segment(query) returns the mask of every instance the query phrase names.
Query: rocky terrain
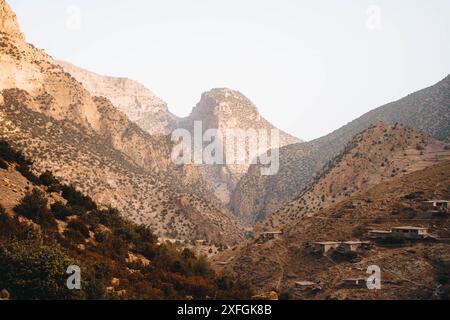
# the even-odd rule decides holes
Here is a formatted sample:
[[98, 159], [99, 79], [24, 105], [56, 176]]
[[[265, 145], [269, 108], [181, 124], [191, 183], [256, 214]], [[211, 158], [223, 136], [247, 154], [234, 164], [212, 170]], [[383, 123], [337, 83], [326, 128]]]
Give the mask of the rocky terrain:
[[[432, 86], [374, 110], [326, 136], [307, 143], [275, 128], [241, 92], [221, 87], [205, 92], [188, 117], [179, 119], [169, 111], [167, 104], [142, 85], [132, 80], [99, 75], [54, 58], [25, 41], [14, 13], [4, 0], [0, 1], [0, 290], [7, 287], [16, 299], [245, 299], [256, 293], [256, 298], [312, 299], [450, 299], [450, 217], [448, 211], [430, 212], [423, 202], [433, 199], [450, 200], [450, 76]], [[279, 144], [274, 150], [268, 145], [253, 149], [245, 136], [245, 164], [174, 164], [171, 157], [175, 143], [169, 134], [176, 129], [188, 131], [193, 138], [197, 122], [202, 122], [202, 135], [210, 129], [219, 129], [219, 136], [214, 140], [226, 156], [230, 145], [227, 130], [279, 131]], [[86, 290], [75, 296], [64, 287], [53, 285], [65, 275], [65, 270], [49, 270], [43, 260], [50, 256], [52, 265], [81, 264], [87, 275]], [[382, 290], [344, 286], [344, 279], [366, 277], [366, 268], [372, 265], [381, 267]], [[413, 240], [391, 235], [376, 239], [370, 236], [369, 230], [388, 230], [402, 226], [427, 228], [427, 236]], [[262, 164], [249, 164], [251, 160], [268, 151], [280, 154], [279, 172], [274, 175], [262, 175]], [[318, 242], [358, 242], [359, 249], [347, 251], [337, 247], [323, 253], [318, 251]], [[314, 283], [312, 288], [295, 288], [299, 281]], [[259, 136], [254, 142], [261, 144], [265, 139]], [[211, 143], [203, 140], [203, 148]]]
[[[448, 299], [450, 290], [448, 285], [450, 256], [449, 244], [450, 232], [450, 222], [448, 214], [444, 216], [436, 216], [429, 213], [423, 208], [422, 201], [437, 198], [450, 199], [449, 179], [450, 161], [444, 160], [441, 162], [417, 171], [394, 177], [367, 190], [346, 198], [310, 215], [306, 215], [285, 225], [284, 233], [280, 238], [264, 242], [258, 241], [258, 235], [246, 244], [238, 247], [214, 258], [218, 269], [232, 272], [243, 280], [249, 280], [258, 293], [267, 296], [270, 291], [277, 292], [280, 297], [291, 299]], [[427, 228], [434, 238], [429, 240], [405, 242], [378, 243], [367, 237], [367, 230], [386, 230], [399, 226], [418, 226]], [[323, 256], [314, 249], [314, 242], [327, 241], [354, 241], [356, 240], [370, 241], [371, 248], [347, 255], [333, 249]], [[343, 280], [350, 278], [367, 278], [366, 269], [372, 265], [378, 265], [381, 270], [381, 290], [369, 290], [365, 288], [350, 288], [343, 285]], [[311, 281], [318, 285], [313, 290], [296, 290], [293, 285], [299, 281]]]
[[[124, 218], [119, 211], [109, 208], [100, 208], [92, 199], [59, 181], [48, 171], [38, 177], [31, 172], [31, 161], [13, 149], [4, 141], [0, 140], [0, 288], [7, 290], [13, 300], [66, 300], [87, 299], [91, 300], [118, 299], [206, 299], [213, 296], [224, 299], [235, 298], [247, 299], [251, 296], [248, 287], [223, 274], [216, 274], [204, 257], [196, 256], [194, 252], [179, 245], [161, 242], [147, 227], [135, 224]], [[66, 285], [68, 266], [78, 265], [82, 274], [81, 290], [69, 290]]]
[[22, 150], [29, 157], [36, 160], [33, 168], [37, 173], [52, 170], [62, 180], [75, 186], [101, 203], [116, 206], [133, 221], [149, 225], [160, 235], [184, 240], [201, 239], [229, 242], [240, 240], [240, 230], [221, 203], [212, 194], [196, 167], [175, 167], [170, 160], [170, 144], [166, 137], [151, 136], [132, 122], [107, 99], [93, 96], [76, 80], [44, 52], [25, 42], [12, 12], [6, 2], [1, 0], [0, 7], [5, 14], [1, 17], [2, 25], [7, 27], [0, 31], [0, 136]]
[[[270, 130], [277, 129], [260, 115], [255, 105], [240, 92], [224, 88], [214, 89], [203, 94], [200, 101], [188, 117], [180, 119], [170, 113], [166, 103], [157, 97], [149, 90], [137, 82], [124, 78], [117, 78], [99, 75], [62, 61], [57, 61], [60, 65], [87, 89], [93, 95], [107, 98], [132, 121], [151, 135], [169, 135], [176, 128], [188, 129], [193, 135], [194, 122], [198, 121], [202, 122], [203, 133], [210, 129], [218, 129], [223, 136], [219, 143], [224, 146], [224, 156], [226, 152], [226, 139], [225, 135], [227, 129], [258, 130], [265, 130], [270, 135]], [[230, 196], [239, 180], [246, 172], [249, 166], [250, 160], [271, 148], [271, 144], [259, 150], [253, 150], [247, 144], [245, 148], [247, 163], [241, 164], [198, 165], [205, 180], [209, 183], [215, 194], [224, 204], [229, 204]], [[279, 130], [279, 142], [278, 147], [300, 142], [300, 140]]]
[[436, 140], [421, 131], [412, 129], [401, 124], [391, 126], [381, 122], [370, 127], [352, 139], [341, 154], [330, 161], [304, 191], [294, 200], [287, 203], [274, 213], [264, 225], [268, 228], [282, 228], [286, 225], [304, 216], [312, 216], [324, 209], [336, 203], [343, 201], [356, 194], [366, 191], [374, 186], [394, 178], [428, 167], [446, 160], [450, 161], [450, 148], [444, 143]]
[[[200, 166], [207, 181], [212, 184], [216, 194], [226, 205], [229, 201], [230, 195], [233, 191], [241, 177], [246, 173], [250, 165], [250, 161], [260, 154], [264, 153], [271, 148], [271, 140], [270, 135], [272, 130], [277, 130], [279, 134], [279, 145], [280, 147], [302, 141], [276, 128], [259, 114], [256, 106], [246, 97], [241, 93], [237, 91], [224, 88], [217, 88], [207, 92], [203, 93], [200, 101], [187, 118], [181, 119], [179, 126], [193, 132], [195, 122], [199, 120], [202, 124], [203, 133], [209, 129], [217, 129], [221, 133], [222, 139], [218, 142], [223, 146], [223, 155], [227, 154], [227, 142], [226, 133], [228, 129], [240, 129], [245, 131], [253, 129], [257, 132], [260, 130], [266, 133], [268, 138], [267, 147], [263, 148], [263, 141], [258, 138], [256, 142], [260, 148], [254, 149], [249, 146], [250, 139], [246, 138], [245, 153], [245, 158], [248, 160], [243, 164], [238, 164], [228, 163], [221, 165], [212, 165]], [[232, 140], [228, 145], [232, 145]]]
[[167, 104], [159, 98], [152, 92], [141, 84], [135, 81], [125, 78], [118, 78], [100, 75], [75, 66], [65, 61], [57, 61], [57, 63], [63, 67], [64, 71], [68, 72], [88, 90], [93, 96], [104, 97], [108, 99], [113, 105], [121, 111], [132, 121], [136, 123], [145, 131], [152, 135], [169, 135], [177, 125], [178, 118], [169, 112]]
[[353, 121], [329, 135], [307, 143], [289, 145], [280, 149], [280, 169], [278, 175], [266, 177], [261, 175], [258, 166], [251, 166], [248, 171], [239, 182], [231, 197], [230, 208], [235, 214], [249, 221], [260, 221], [278, 209], [285, 203], [293, 199], [307, 187], [313, 177], [319, 173], [323, 166], [340, 154], [355, 135], [366, 129], [371, 125], [381, 121], [388, 123], [392, 125], [398, 122], [423, 131], [435, 138], [442, 141], [448, 141], [450, 124], [450, 76], [447, 77], [435, 85], [412, 94], [404, 98], [376, 109]]

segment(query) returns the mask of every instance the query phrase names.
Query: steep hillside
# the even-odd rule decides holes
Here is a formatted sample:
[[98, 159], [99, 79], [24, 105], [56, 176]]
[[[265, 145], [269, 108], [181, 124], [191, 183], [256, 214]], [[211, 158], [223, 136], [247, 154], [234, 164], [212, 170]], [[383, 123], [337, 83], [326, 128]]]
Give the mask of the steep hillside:
[[356, 194], [363, 192], [376, 185], [397, 177], [428, 167], [445, 160], [450, 160], [450, 148], [420, 131], [412, 129], [401, 124], [397, 124], [392, 127], [384, 123], [378, 123], [353, 138], [342, 153], [328, 163], [311, 183], [309, 187], [294, 200], [287, 203], [271, 215], [267, 224], [279, 228], [306, 215], [313, 215], [329, 206], [342, 201]]
[[[228, 89], [214, 89], [203, 94], [201, 100], [188, 117], [180, 119], [170, 113], [165, 103], [155, 96], [152, 92], [136, 82], [127, 79], [102, 76], [75, 66], [67, 62], [57, 61], [65, 70], [85, 87], [93, 95], [107, 98], [113, 105], [126, 114], [128, 118], [144, 130], [152, 135], [170, 134], [175, 128], [183, 128], [193, 132], [194, 122], [201, 121], [203, 126], [203, 133], [210, 129], [218, 129], [223, 134], [222, 145], [226, 143], [225, 133], [227, 129], [258, 130], [266, 130], [269, 136], [272, 129], [277, 129], [261, 116], [254, 104], [239, 92]], [[203, 165], [199, 166], [204, 178], [212, 186], [216, 196], [226, 205], [229, 201], [230, 195], [242, 175], [246, 173], [250, 163], [239, 165], [233, 164]], [[300, 140], [279, 130], [280, 138], [279, 147], [299, 142]], [[260, 150], [252, 150], [250, 146], [245, 147], [247, 162], [272, 146], [268, 145]], [[226, 154], [226, 146], [224, 146], [224, 154]]]
[[[94, 97], [76, 80], [44, 52], [24, 42], [22, 37], [15, 32], [9, 33], [10, 28], [0, 30], [0, 136], [22, 150], [28, 156], [36, 160], [33, 169], [40, 173], [50, 169], [62, 180], [75, 186], [101, 203], [115, 205], [134, 221], [152, 226], [157, 234], [188, 240], [205, 238], [217, 241], [233, 242], [240, 238], [240, 230], [230, 218], [223, 206], [209, 190], [196, 167], [175, 167], [170, 159], [171, 146], [165, 137], [153, 137], [146, 133], [112, 105], [107, 99]], [[11, 26], [16, 20], [6, 20], [14, 16], [5, 1], [1, 0], [0, 5], [3, 12], [10, 12], [1, 17], [3, 25]], [[204, 224], [211, 224], [205, 235]]]
[[168, 135], [176, 126], [178, 121], [177, 117], [170, 113], [165, 102], [158, 98], [155, 94], [138, 82], [125, 78], [118, 78], [100, 75], [75, 66], [67, 62], [61, 61], [56, 62], [62, 66], [65, 71], [69, 73], [87, 89], [93, 96], [104, 97], [111, 101], [111, 103], [121, 111], [132, 121], [136, 123], [145, 131], [153, 135]]
[[[226, 133], [228, 129], [255, 130], [257, 133], [259, 129], [266, 134], [268, 140], [265, 147], [259, 138], [255, 140], [261, 148], [253, 150], [249, 145], [250, 139], [246, 139], [245, 152], [245, 156], [247, 160], [245, 164], [240, 164], [226, 163], [222, 165], [213, 165], [201, 166], [205, 177], [213, 185], [217, 195], [224, 203], [228, 203], [230, 195], [239, 180], [246, 172], [250, 164], [250, 160], [265, 152], [271, 148], [271, 130], [277, 130], [279, 134], [279, 147], [300, 142], [300, 140], [276, 128], [259, 114], [256, 106], [247, 98], [239, 92], [224, 88], [212, 90], [203, 94], [200, 101], [192, 111], [188, 117], [181, 120], [179, 126], [193, 132], [195, 122], [202, 122], [203, 133], [210, 129], [218, 129], [222, 137], [220, 143], [223, 147], [223, 154], [227, 155], [227, 144]], [[233, 140], [228, 145], [233, 145]]]
[[[110, 208], [101, 208], [88, 197], [78, 192], [70, 186], [61, 184], [49, 171], [37, 178], [31, 171], [31, 162], [15, 151], [4, 141], [0, 142], [0, 290], [6, 289], [14, 300], [121, 299], [205, 299], [209, 297], [224, 298], [249, 298], [251, 294], [246, 286], [225, 275], [216, 274], [203, 257], [198, 257], [190, 250], [166, 243], [160, 244], [149, 229], [129, 222], [117, 210]], [[68, 267], [79, 266], [81, 273], [81, 290], [69, 290], [66, 285]]]
[[[393, 178], [377, 185], [365, 192], [357, 194], [317, 212], [292, 222], [285, 227], [283, 235], [278, 239], [261, 242], [255, 240], [215, 258], [218, 268], [233, 272], [243, 280], [250, 280], [255, 289], [260, 293], [266, 293], [275, 289], [283, 298], [300, 299], [448, 299], [450, 295], [449, 279], [450, 247], [450, 217], [446, 215], [433, 215], [424, 209], [422, 201], [433, 199], [450, 199], [450, 161], [444, 161], [424, 169]], [[411, 241], [375, 242], [367, 237], [367, 230], [386, 230], [400, 226], [418, 226], [427, 228], [435, 239]], [[365, 240], [371, 242], [371, 249], [349, 254], [344, 254], [332, 250], [325, 255], [316, 252], [313, 246], [315, 241], [348, 241], [350, 240]], [[359, 277], [367, 278], [366, 269], [372, 265], [378, 265], [381, 270], [381, 290], [353, 289], [342, 285], [343, 279]], [[293, 290], [296, 281], [312, 281], [320, 286], [322, 290]], [[226, 265], [220, 261], [227, 261]]]
[[247, 174], [241, 179], [232, 195], [230, 206], [234, 213], [248, 220], [257, 220], [269, 215], [275, 211], [284, 203], [295, 198], [306, 187], [325, 164], [342, 152], [347, 144], [355, 135], [380, 121], [393, 124], [398, 122], [423, 131], [437, 139], [444, 141], [449, 139], [450, 117], [450, 76], [447, 77], [435, 85], [412, 94], [398, 101], [385, 105], [366, 114], [334, 132], [322, 138], [306, 143], [289, 145], [280, 149], [280, 169], [278, 174], [270, 177], [261, 177], [258, 166], [250, 167]]

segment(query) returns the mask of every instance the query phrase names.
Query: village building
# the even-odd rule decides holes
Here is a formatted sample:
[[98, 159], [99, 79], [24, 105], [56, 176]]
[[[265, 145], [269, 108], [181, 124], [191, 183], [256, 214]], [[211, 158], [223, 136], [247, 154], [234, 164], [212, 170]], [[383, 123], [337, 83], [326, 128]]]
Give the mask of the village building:
[[350, 288], [366, 288], [367, 286], [367, 279], [362, 277], [357, 277], [359, 278], [348, 278], [343, 280], [341, 284], [343, 287]]
[[272, 240], [278, 239], [282, 234], [283, 236], [283, 231], [272, 231], [270, 232], [263, 232], [260, 236], [259, 235], [258, 242], [263, 243], [261, 242], [266, 242]]
[[355, 252], [359, 250], [360, 249], [370, 249], [371, 243], [368, 241], [347, 241], [339, 244], [338, 249], [343, 251], [350, 252]]
[[448, 213], [450, 212], [449, 207], [450, 209], [450, 200], [432, 200], [428, 201], [424, 201], [424, 203], [429, 212], [443, 212]]
[[369, 238], [376, 239], [383, 239], [391, 235], [392, 235], [392, 233], [391, 231], [383, 230], [370, 230], [367, 235]]
[[314, 244], [315, 250], [324, 254], [331, 250], [332, 249], [337, 249], [341, 242], [325, 241], [327, 242], [315, 242]]
[[370, 249], [372, 243], [368, 241], [347, 241], [343, 242], [337, 241], [327, 241], [323, 242], [314, 242], [314, 251], [319, 252], [325, 254], [331, 250], [337, 250], [345, 252], [355, 252], [361, 249]]
[[410, 239], [421, 239], [425, 238], [429, 235], [428, 232], [427, 228], [421, 227], [405, 226], [401, 226], [403, 227], [396, 227], [392, 228], [392, 235]]

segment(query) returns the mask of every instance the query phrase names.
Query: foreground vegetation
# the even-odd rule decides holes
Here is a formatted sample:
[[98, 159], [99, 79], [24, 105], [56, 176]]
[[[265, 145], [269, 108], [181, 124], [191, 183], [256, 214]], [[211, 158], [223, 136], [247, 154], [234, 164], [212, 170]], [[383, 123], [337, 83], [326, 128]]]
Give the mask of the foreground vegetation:
[[[225, 275], [217, 275], [204, 257], [199, 257], [187, 249], [181, 250], [170, 243], [159, 244], [152, 231], [145, 227], [129, 222], [115, 208], [101, 208], [89, 197], [84, 195], [71, 186], [60, 183], [50, 172], [46, 172], [39, 177], [35, 176], [30, 169], [32, 163], [13, 149], [4, 141], [0, 141], [0, 169], [18, 170], [34, 186], [14, 209], [14, 214], [8, 213], [0, 204], [0, 289], [7, 289], [11, 294], [12, 299], [187, 299], [245, 299], [251, 296], [249, 286]], [[74, 264], [81, 268], [81, 290], [69, 290], [66, 285], [67, 278], [66, 269]]]

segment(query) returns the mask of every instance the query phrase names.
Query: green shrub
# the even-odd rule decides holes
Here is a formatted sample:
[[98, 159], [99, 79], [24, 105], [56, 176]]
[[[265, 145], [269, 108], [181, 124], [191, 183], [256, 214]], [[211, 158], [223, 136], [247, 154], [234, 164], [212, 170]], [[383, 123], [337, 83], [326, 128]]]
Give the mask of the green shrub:
[[104, 249], [104, 253], [108, 256], [115, 260], [122, 262], [124, 262], [124, 261], [128, 255], [128, 244], [125, 242], [119, 237], [112, 235], [110, 235], [102, 245]]
[[157, 249], [155, 244], [149, 243], [145, 243], [143, 244], [139, 244], [135, 250], [137, 253], [141, 254], [146, 258], [150, 260], [153, 260], [156, 256]]
[[48, 205], [48, 201], [44, 194], [40, 189], [34, 188], [31, 193], [27, 193], [21, 201], [19, 205], [14, 208], [15, 212], [25, 217], [30, 219], [44, 228], [56, 228], [56, 222], [53, 216], [49, 212], [47, 205]]
[[28, 160], [24, 157], [22, 153], [16, 151], [11, 147], [9, 143], [3, 140], [0, 140], [0, 158], [2, 159], [2, 163], [0, 166], [4, 169], [8, 168], [6, 162], [11, 162], [17, 164], [17, 170], [26, 178], [30, 181], [36, 184], [40, 184], [39, 179], [31, 172], [30, 167], [32, 166], [32, 162]]
[[230, 290], [233, 286], [234, 285], [232, 280], [230, 277], [226, 276], [220, 276], [216, 281], [217, 285], [220, 290]]
[[76, 212], [76, 215], [80, 216], [84, 222], [92, 228], [95, 229], [101, 222], [96, 209], [95, 211], [83, 212]]
[[73, 215], [74, 215], [74, 210], [68, 206], [59, 201], [54, 203], [51, 206], [51, 212], [55, 218], [59, 219], [60, 220], [65, 220], [69, 217]]
[[193, 267], [194, 274], [202, 276], [206, 276], [212, 274], [212, 271], [209, 264], [205, 258], [203, 257], [199, 257], [197, 260], [197, 261]]
[[58, 185], [59, 183], [59, 182], [50, 171], [45, 171], [44, 173], [40, 175], [39, 179], [42, 185], [49, 187], [53, 185]]
[[378, 240], [378, 244], [379, 243], [383, 245], [400, 245], [405, 243], [406, 241], [405, 239], [396, 235], [390, 235], [382, 239]]
[[356, 252], [350, 251], [345, 251], [333, 250], [331, 253], [331, 258], [336, 262], [343, 262], [354, 261], [358, 258], [358, 254]]
[[38, 242], [34, 241], [21, 241], [6, 245], [0, 246], [0, 282], [2, 286], [7, 288], [13, 299], [36, 300], [57, 299], [73, 299], [79, 297], [80, 292], [69, 290], [66, 286], [67, 275], [66, 270], [71, 265], [79, 265], [78, 262], [70, 258], [56, 245], [49, 246], [45, 246]]
[[66, 229], [63, 234], [71, 243], [80, 244], [81, 244], [85, 243], [85, 239], [86, 239], [84, 236], [80, 231], [72, 229]]
[[48, 201], [44, 194], [40, 189], [34, 188], [31, 193], [27, 193], [18, 206], [17, 205], [14, 209], [17, 213], [22, 215], [34, 221], [39, 219], [41, 216], [45, 215], [48, 211], [47, 204], [48, 206]]
[[8, 168], [8, 164], [2, 159], [0, 157], [0, 169], [6, 169]]
[[73, 220], [68, 223], [67, 228], [78, 231], [82, 234], [84, 238], [89, 238], [90, 236], [89, 228], [82, 222], [77, 220]]
[[62, 195], [68, 202], [72, 207], [79, 207], [83, 208], [87, 210], [92, 210], [97, 209], [97, 206], [95, 202], [88, 196], [83, 195], [81, 192], [77, 191], [74, 187], [70, 186], [62, 186]]
[[10, 162], [14, 162], [20, 165], [31, 165], [31, 162], [25, 159], [25, 158], [20, 152], [16, 152], [10, 145], [9, 143], [3, 140], [0, 140], [0, 158], [1, 158], [6, 161]]
[[0, 208], [0, 237], [4, 238], [5, 239], [9, 239], [15, 236], [17, 231], [17, 227], [18, 227], [15, 220], [7, 215], [4, 210], [4, 209], [1, 205]]
[[95, 232], [94, 238], [97, 243], [104, 243], [108, 238], [109, 234], [106, 232], [96, 231], [98, 232]]
[[110, 298], [108, 297], [106, 288], [110, 286], [110, 283], [113, 276], [114, 270], [113, 266], [109, 263], [104, 262], [97, 262], [91, 266], [90, 266], [86, 276], [86, 280], [85, 293], [87, 299], [92, 300], [100, 300]]
[[3, 239], [9, 242], [14, 239], [15, 240], [37, 240], [41, 238], [40, 234], [30, 225], [26, 223], [21, 223], [17, 217], [11, 217], [6, 214], [0, 214], [0, 240]]
[[36, 185], [40, 185], [40, 182], [38, 177], [31, 171], [29, 166], [27, 165], [20, 165], [16, 168], [18, 172], [19, 172], [26, 178], [31, 182]]
[[120, 212], [116, 209], [111, 207], [105, 210], [99, 210], [94, 212], [98, 219], [100, 223], [112, 229], [120, 228], [124, 223], [124, 221], [120, 214]]

